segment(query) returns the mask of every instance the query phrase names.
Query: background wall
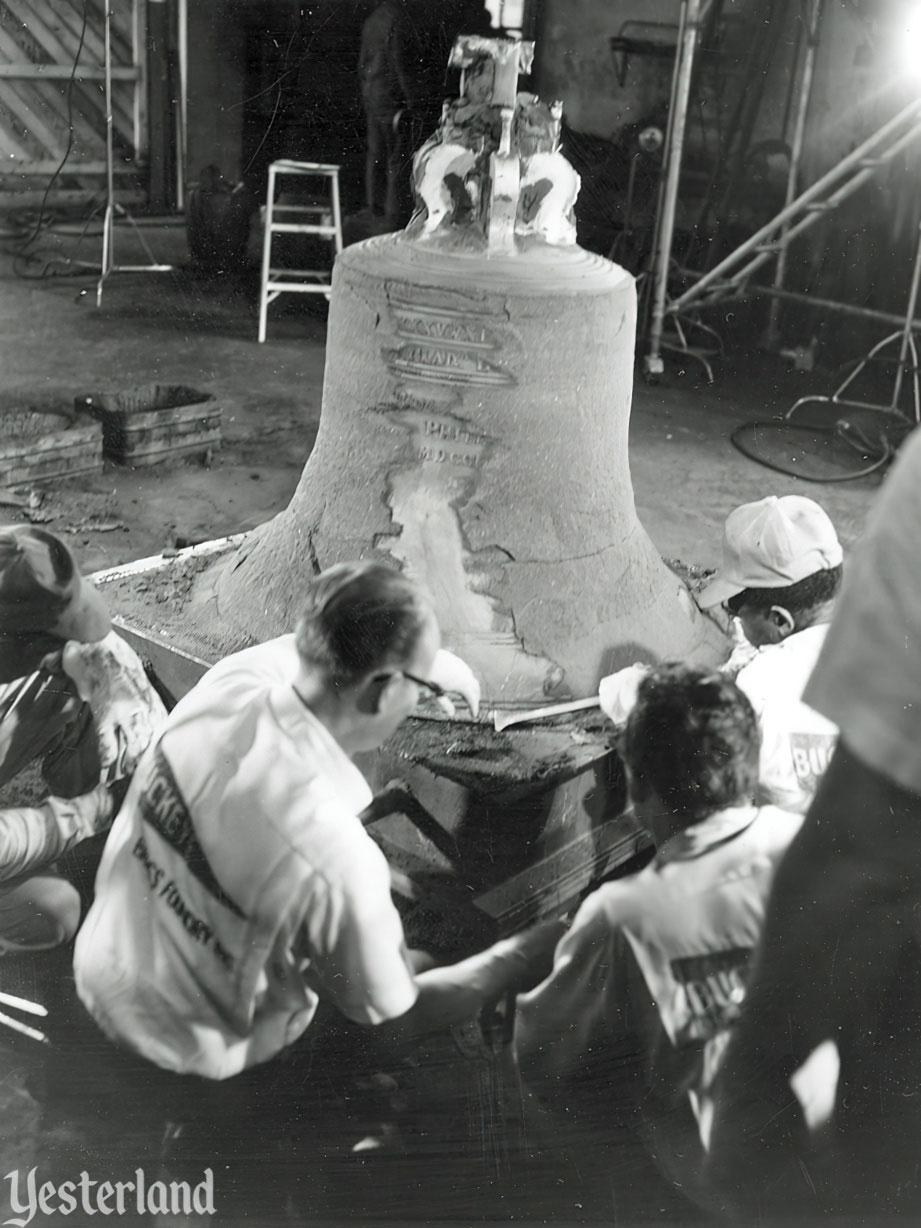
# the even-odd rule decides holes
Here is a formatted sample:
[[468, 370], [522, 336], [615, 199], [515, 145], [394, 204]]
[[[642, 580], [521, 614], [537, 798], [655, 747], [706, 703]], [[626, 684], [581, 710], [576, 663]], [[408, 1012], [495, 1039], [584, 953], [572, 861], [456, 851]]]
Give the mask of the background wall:
[[620, 85], [609, 41], [628, 23], [677, 23], [678, 7], [676, 0], [625, 0], [606, 4], [604, 0], [543, 0], [536, 32], [536, 77], [543, 96], [563, 99], [567, 122], [578, 131], [611, 138], [626, 123], [634, 121], [668, 95], [669, 62], [649, 59], [630, 63], [626, 84]]
[[204, 166], [213, 163], [219, 165], [229, 180], [236, 181], [241, 174], [244, 83], [246, 71], [245, 33], [247, 15], [268, 6], [260, 4], [242, 4], [237, 0], [189, 0], [188, 13], [189, 74], [188, 99], [187, 178], [194, 183]]
[[[724, 28], [718, 53], [698, 55], [688, 126], [678, 213], [679, 250], [691, 267], [706, 267], [773, 215], [783, 202], [788, 160], [781, 145], [791, 142], [803, 38], [800, 0], [724, 0]], [[620, 77], [609, 40], [617, 34], [675, 38], [675, 32], [642, 23], [678, 23], [679, 0], [541, 0], [537, 24], [537, 85], [543, 96], [563, 99], [566, 122], [579, 132], [618, 142], [629, 156], [630, 125], [666, 118], [672, 60], [632, 55]], [[803, 155], [800, 188], [814, 181], [921, 91], [921, 76], [905, 75], [907, 27], [921, 6], [911, 0], [825, 0]], [[791, 250], [788, 286], [814, 295], [897, 312], [904, 309], [919, 217], [921, 140], [907, 154], [897, 157], [877, 178], [810, 230]], [[879, 327], [808, 308], [784, 307], [785, 331], [797, 341], [816, 335], [841, 355], [879, 336]], [[746, 144], [757, 155], [734, 164], [719, 160], [738, 108], [760, 90], [760, 104]], [[758, 54], [773, 42], [770, 63], [757, 64]], [[618, 203], [613, 199], [607, 210], [617, 218]], [[658, 167], [648, 164], [650, 176], [658, 178]]]
[[[278, 156], [340, 162], [346, 211], [361, 208], [365, 129], [355, 76], [361, 26], [376, 0], [189, 0], [190, 81], [187, 177], [194, 182], [205, 164], [216, 162], [229, 180], [243, 178], [261, 199], [267, 164]], [[534, 83], [544, 97], [563, 99], [567, 151], [584, 179], [578, 210], [580, 241], [640, 271], [653, 219], [660, 166], [654, 157], [634, 163], [637, 126], [650, 121], [665, 126], [673, 60], [636, 54], [617, 60], [609, 41], [617, 35], [675, 40], [680, 0], [531, 0], [523, 16], [538, 45]], [[783, 201], [790, 139], [803, 37], [801, 0], [723, 0], [722, 23], [698, 56], [678, 210], [679, 254], [692, 268], [706, 267], [772, 215]], [[825, 0], [800, 183], [811, 182], [900, 108], [919, 85], [895, 71], [908, 16], [919, 7], [915, 0]], [[904, 306], [919, 214], [921, 142], [792, 248], [788, 286], [815, 295], [899, 312]], [[869, 328], [809, 308], [783, 307], [786, 339], [806, 342], [813, 336], [843, 352], [861, 345]], [[726, 159], [727, 137], [755, 96], [761, 101], [735, 162]], [[455, 0], [405, 0], [421, 29]], [[636, 172], [631, 217], [624, 207], [632, 168]], [[625, 220], [636, 231], [623, 238]]]

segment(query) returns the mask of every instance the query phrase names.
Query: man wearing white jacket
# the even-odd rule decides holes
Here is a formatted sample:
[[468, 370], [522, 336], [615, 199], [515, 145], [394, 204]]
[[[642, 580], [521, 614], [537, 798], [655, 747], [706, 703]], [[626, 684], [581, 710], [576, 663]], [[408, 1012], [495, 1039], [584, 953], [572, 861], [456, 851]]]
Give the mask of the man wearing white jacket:
[[[725, 521], [720, 572], [696, 597], [701, 609], [710, 610], [722, 605], [741, 633], [738, 646], [723, 669], [749, 698], [758, 719], [761, 736], [759, 779], [765, 800], [795, 813], [805, 813], [834, 750], [838, 734], [834, 724], [802, 701], [802, 695], [823, 645], [841, 581], [843, 553], [831, 520], [817, 503], [801, 496], [772, 496], [736, 508]], [[624, 721], [644, 667], [633, 667], [601, 681], [601, 706], [616, 724]]]
[[143, 759], [110, 836], [97, 879], [95, 900], [76, 944], [75, 969], [78, 994], [99, 1027], [123, 1048], [172, 1072], [222, 1081], [277, 1057], [307, 1033], [321, 1002], [357, 1025], [392, 1024], [404, 1036], [466, 1020], [531, 977], [530, 956], [551, 950], [561, 927], [549, 926], [499, 943], [459, 964], [417, 974], [391, 894], [389, 866], [359, 817], [373, 796], [351, 756], [374, 749], [387, 739], [425, 696], [460, 690], [475, 712], [479, 688], [465, 664], [441, 648], [437, 622], [426, 594], [400, 573], [370, 562], [333, 566], [314, 580], [296, 632], [242, 651], [222, 661], [178, 704]]
[[591, 1149], [610, 1152], [620, 1136], [614, 1123], [627, 1119], [646, 1140], [657, 1166], [686, 1197], [718, 1210], [701, 1178], [712, 1115], [712, 1081], [744, 999], [749, 960], [756, 945], [774, 872], [803, 818], [756, 802], [759, 730], [750, 704], [735, 684], [720, 673], [666, 664], [646, 673], [624, 731], [622, 751], [635, 813], [656, 839], [657, 855], [641, 872], [604, 884], [587, 897], [556, 951], [552, 975], [518, 1001], [515, 1037], [524, 1083], [563, 1122], [571, 1124], [591, 1163]]

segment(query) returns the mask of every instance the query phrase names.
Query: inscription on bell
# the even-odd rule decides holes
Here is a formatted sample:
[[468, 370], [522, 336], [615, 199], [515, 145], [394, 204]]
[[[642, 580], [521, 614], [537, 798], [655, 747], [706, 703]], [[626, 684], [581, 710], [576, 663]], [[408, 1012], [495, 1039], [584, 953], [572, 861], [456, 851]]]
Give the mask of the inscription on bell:
[[437, 463], [444, 463], [469, 468], [479, 468], [482, 464], [482, 457], [472, 452], [463, 452], [453, 449], [434, 447], [424, 444], [419, 447], [419, 455], [420, 459]]
[[447, 419], [427, 418], [424, 424], [424, 431], [427, 436], [436, 436], [440, 439], [465, 443], [481, 444], [485, 442], [485, 437], [464, 428]]
[[469, 429], [462, 423], [448, 416], [435, 416], [418, 410], [404, 409], [397, 413], [401, 421], [411, 428], [414, 451], [418, 459], [468, 470], [477, 470], [483, 467], [491, 441], [487, 435]]
[[411, 339], [423, 338], [446, 344], [453, 343], [463, 347], [493, 350], [498, 348], [498, 342], [486, 326], [478, 321], [467, 319], [453, 313], [418, 310], [410, 311], [399, 309], [394, 312], [397, 335]]
[[503, 340], [496, 316], [479, 311], [462, 311], [452, 307], [410, 303], [405, 300], [390, 298], [392, 334], [381, 350], [382, 357], [391, 374], [401, 380], [407, 379], [445, 385], [474, 385], [498, 387], [516, 386], [517, 380], [499, 361]]
[[516, 383], [514, 376], [495, 363], [488, 361], [481, 354], [467, 349], [450, 348], [422, 343], [407, 343], [393, 348], [382, 347], [382, 355], [387, 366], [393, 374], [404, 378], [408, 376], [438, 383], [455, 383], [495, 386], [510, 386]]

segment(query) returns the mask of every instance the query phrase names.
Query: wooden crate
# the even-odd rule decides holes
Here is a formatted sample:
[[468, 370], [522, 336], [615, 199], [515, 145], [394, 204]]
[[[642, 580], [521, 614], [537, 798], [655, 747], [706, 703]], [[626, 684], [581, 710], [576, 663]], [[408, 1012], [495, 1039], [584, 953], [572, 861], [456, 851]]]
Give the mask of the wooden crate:
[[75, 408], [79, 413], [91, 416], [101, 422], [103, 454], [109, 458], [135, 467], [152, 465], [181, 455], [204, 454], [221, 444], [221, 408], [212, 395], [185, 386], [152, 384], [133, 387], [119, 391], [85, 394], [75, 399]]
[[0, 486], [7, 488], [38, 483], [56, 478], [101, 472], [103, 461], [102, 429], [99, 424], [71, 414], [66, 411], [41, 408], [0, 410]]

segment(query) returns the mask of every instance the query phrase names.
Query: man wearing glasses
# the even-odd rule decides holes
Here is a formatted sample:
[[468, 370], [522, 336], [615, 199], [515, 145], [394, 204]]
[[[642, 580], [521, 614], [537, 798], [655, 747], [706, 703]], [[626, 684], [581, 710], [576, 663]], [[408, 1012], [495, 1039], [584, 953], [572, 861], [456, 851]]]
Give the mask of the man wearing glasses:
[[222, 660], [176, 707], [160, 736], [144, 756], [107, 844], [96, 885], [96, 898], [76, 945], [75, 970], [79, 997], [103, 1031], [120, 1046], [169, 1071], [220, 1081], [272, 1059], [304, 1036], [321, 1002], [354, 1023], [375, 1026], [394, 1019], [405, 1036], [474, 1017], [484, 1005], [539, 979], [561, 929], [554, 924], [499, 943], [459, 964], [416, 973], [391, 896], [389, 866], [359, 817], [373, 795], [351, 757], [380, 747], [427, 693], [445, 702], [445, 690], [459, 691], [476, 715], [480, 690], [468, 666], [440, 647], [439, 628], [427, 595], [404, 575], [380, 565], [364, 562], [335, 566], [312, 580], [297, 631]]

